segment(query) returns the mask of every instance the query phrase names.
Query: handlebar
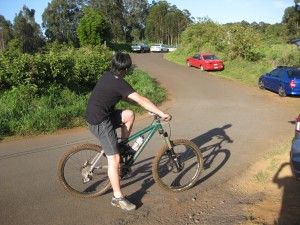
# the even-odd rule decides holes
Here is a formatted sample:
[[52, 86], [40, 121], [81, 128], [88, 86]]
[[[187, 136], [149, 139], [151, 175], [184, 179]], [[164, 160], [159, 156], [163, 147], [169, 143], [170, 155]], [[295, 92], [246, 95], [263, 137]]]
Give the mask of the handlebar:
[[[158, 115], [154, 113], [149, 111], [148, 114], [154, 117], [154, 119], [159, 119], [162, 118]], [[172, 117], [170, 114], [167, 120], [163, 120], [166, 122], [167, 122], [171, 121]]]

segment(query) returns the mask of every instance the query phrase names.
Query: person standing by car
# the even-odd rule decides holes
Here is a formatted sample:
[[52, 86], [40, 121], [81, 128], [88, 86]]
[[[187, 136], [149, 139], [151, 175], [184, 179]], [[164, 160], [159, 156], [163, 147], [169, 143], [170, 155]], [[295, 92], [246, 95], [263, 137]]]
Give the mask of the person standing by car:
[[105, 72], [98, 81], [92, 92], [88, 102], [86, 113], [86, 121], [91, 132], [98, 138], [107, 157], [108, 163], [108, 175], [113, 191], [113, 195], [111, 203], [114, 206], [126, 210], [133, 210], [137, 207], [127, 199], [121, 190], [120, 184], [119, 167], [120, 160], [119, 149], [116, 132], [115, 129], [121, 127], [121, 138], [124, 139], [128, 138], [132, 129], [135, 118], [135, 115], [133, 111], [128, 109], [115, 109], [116, 104], [121, 100], [123, 100], [134, 105], [140, 105], [146, 109], [160, 116], [163, 120], [167, 121], [171, 119], [171, 115], [164, 113], [154, 104], [147, 98], [137, 93], [132, 87], [124, 78], [127, 75], [132, 63], [131, 57], [127, 54], [123, 53], [116, 53], [111, 60], [111, 64], [110, 71]]

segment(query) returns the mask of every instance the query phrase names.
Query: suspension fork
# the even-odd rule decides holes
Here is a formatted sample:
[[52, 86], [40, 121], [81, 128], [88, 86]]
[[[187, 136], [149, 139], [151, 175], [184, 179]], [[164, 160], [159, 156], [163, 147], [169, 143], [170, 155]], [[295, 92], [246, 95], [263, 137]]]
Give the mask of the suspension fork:
[[169, 150], [168, 149], [167, 154], [168, 156], [170, 161], [174, 164], [176, 168], [176, 172], [178, 172], [182, 169], [182, 165], [180, 165], [180, 163], [178, 159], [178, 157], [174, 151], [174, 145], [170, 139], [167, 132], [162, 129], [159, 129], [159, 133], [164, 141], [167, 145]]
[[169, 150], [173, 150], [173, 143], [171, 142], [167, 132], [165, 131], [164, 131], [161, 127], [158, 131], [160, 135], [163, 140], [167, 145], [169, 149]]

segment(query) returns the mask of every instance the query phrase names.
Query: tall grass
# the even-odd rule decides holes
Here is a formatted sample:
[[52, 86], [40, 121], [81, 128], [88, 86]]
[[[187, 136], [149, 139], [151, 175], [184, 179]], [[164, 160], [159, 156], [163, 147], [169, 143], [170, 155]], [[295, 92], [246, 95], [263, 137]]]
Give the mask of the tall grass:
[[65, 89], [59, 92], [50, 95], [39, 97], [24, 87], [21, 86], [10, 91], [5, 92], [0, 98], [0, 108], [4, 110], [0, 110], [0, 136], [4, 137], [16, 135], [29, 135], [52, 132], [58, 129], [84, 125], [84, 120], [83, 116], [85, 111], [85, 107], [88, 96], [86, 95], [80, 95], [73, 92], [68, 89]]

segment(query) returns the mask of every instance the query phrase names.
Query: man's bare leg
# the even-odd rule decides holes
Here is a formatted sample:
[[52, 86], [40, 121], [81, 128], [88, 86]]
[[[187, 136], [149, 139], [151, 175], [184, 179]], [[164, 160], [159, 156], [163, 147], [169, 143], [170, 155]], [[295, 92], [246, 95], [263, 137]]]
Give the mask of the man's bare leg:
[[135, 120], [135, 115], [134, 111], [126, 109], [128, 110], [122, 110], [122, 122], [123, 124], [121, 128], [121, 138], [123, 139], [127, 139], [129, 136], [131, 132], [133, 125], [133, 124]]

